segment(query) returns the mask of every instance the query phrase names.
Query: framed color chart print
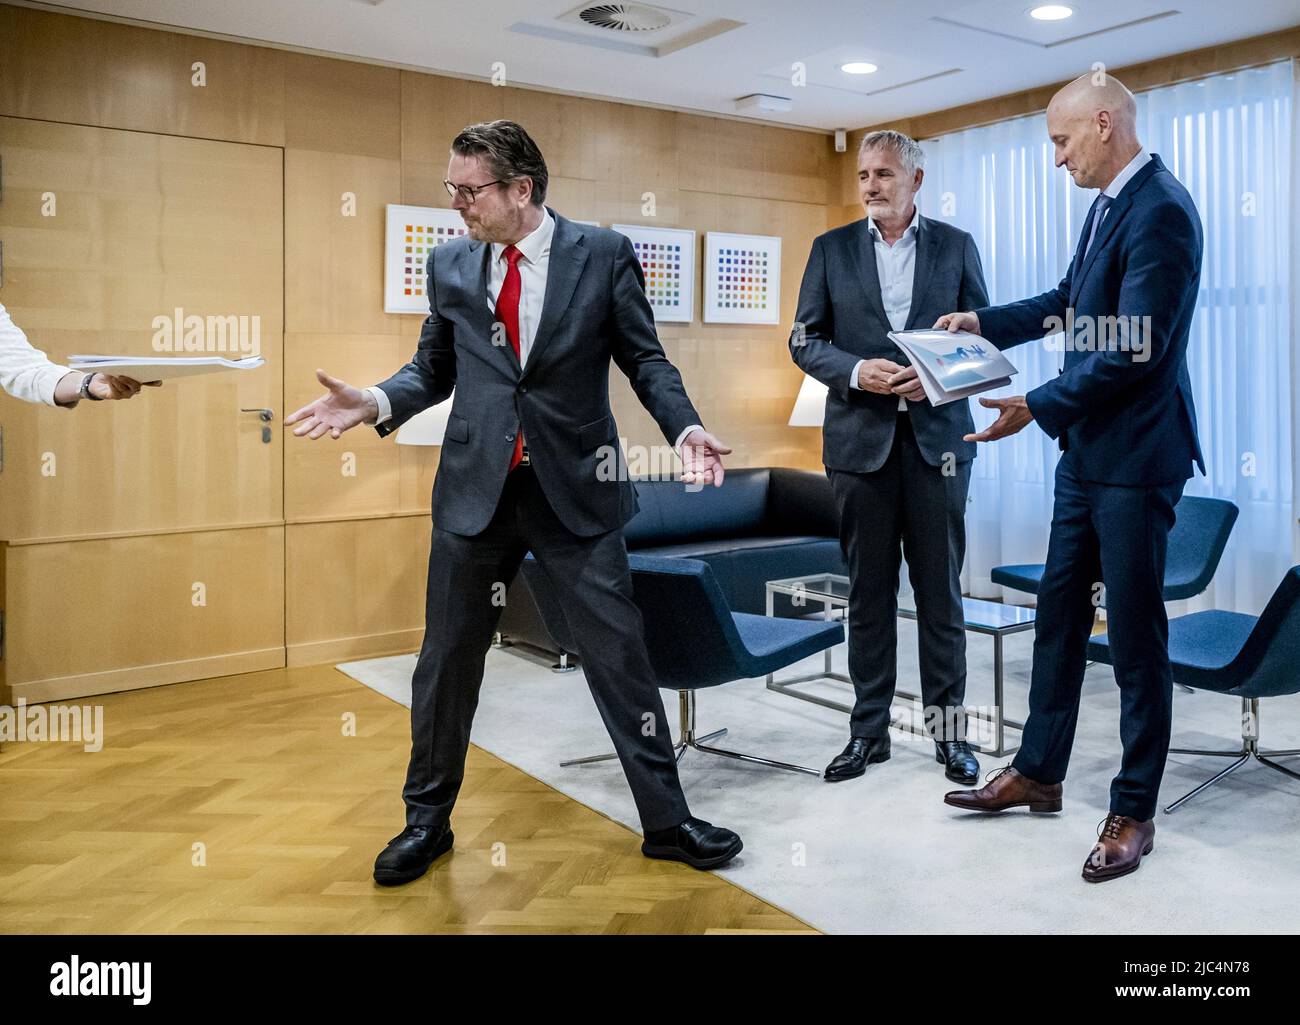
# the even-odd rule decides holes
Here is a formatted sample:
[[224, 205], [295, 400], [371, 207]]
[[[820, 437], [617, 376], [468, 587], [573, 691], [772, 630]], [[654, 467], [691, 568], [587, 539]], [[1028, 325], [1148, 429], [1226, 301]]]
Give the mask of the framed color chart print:
[[405, 313], [428, 314], [429, 301], [425, 293], [426, 278], [425, 270], [429, 252], [432, 248], [466, 233], [464, 222], [457, 210], [390, 204], [386, 209], [384, 310], [388, 313]]
[[630, 238], [644, 272], [646, 294], [657, 322], [689, 322], [693, 320], [695, 268], [695, 230], [612, 224], [612, 228]]
[[780, 267], [781, 237], [708, 232], [706, 238], [704, 322], [712, 323], [778, 324], [780, 315]]

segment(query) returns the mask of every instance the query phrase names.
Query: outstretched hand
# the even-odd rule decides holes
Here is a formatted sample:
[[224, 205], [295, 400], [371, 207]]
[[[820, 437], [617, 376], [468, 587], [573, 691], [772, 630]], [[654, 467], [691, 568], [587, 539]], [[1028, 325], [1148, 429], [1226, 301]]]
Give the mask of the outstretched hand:
[[1004, 399], [980, 398], [980, 402], [984, 407], [999, 410], [999, 417], [982, 432], [964, 435], [966, 441], [984, 442], [991, 441], [1016, 434], [1034, 419], [1024, 396], [1014, 396]]
[[301, 424], [292, 431], [295, 436], [307, 435], [312, 441], [328, 433], [336, 440], [347, 430], [377, 416], [378, 412], [374, 399], [367, 393], [330, 376], [323, 369], [316, 369], [316, 376], [319, 382], [328, 389], [324, 395], [286, 417], [284, 425]]
[[711, 434], [701, 428], [695, 428], [683, 440], [681, 447], [681, 454], [683, 465], [682, 481], [688, 484], [704, 484], [711, 483], [719, 487], [723, 484], [724, 468], [720, 456], [731, 453], [732, 449], [726, 446]]

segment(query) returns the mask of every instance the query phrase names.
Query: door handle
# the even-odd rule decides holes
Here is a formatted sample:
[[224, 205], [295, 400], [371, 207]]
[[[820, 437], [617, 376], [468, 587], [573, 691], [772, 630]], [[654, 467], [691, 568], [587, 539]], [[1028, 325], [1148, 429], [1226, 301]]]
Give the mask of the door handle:
[[255, 408], [241, 408], [241, 412], [256, 412], [263, 423], [261, 434], [262, 442], [266, 444], [270, 444], [272, 440], [272, 431], [269, 425], [273, 418], [273, 411], [270, 409], [253, 407]]

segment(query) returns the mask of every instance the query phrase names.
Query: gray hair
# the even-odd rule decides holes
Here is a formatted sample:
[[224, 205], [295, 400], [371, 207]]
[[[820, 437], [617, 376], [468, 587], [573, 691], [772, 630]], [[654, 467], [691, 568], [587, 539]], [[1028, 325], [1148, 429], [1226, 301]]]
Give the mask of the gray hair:
[[490, 172], [496, 179], [507, 182], [529, 178], [532, 182], [531, 203], [540, 206], [544, 203], [548, 184], [548, 171], [540, 150], [522, 126], [508, 119], [467, 125], [453, 140], [452, 151], [461, 156], [484, 156]]
[[888, 149], [893, 151], [899, 158], [907, 175], [912, 177], [918, 169], [924, 169], [925, 155], [923, 150], [917, 142], [906, 134], [893, 130], [875, 130], [864, 135], [859, 148], [859, 156], [866, 151], [874, 149]]

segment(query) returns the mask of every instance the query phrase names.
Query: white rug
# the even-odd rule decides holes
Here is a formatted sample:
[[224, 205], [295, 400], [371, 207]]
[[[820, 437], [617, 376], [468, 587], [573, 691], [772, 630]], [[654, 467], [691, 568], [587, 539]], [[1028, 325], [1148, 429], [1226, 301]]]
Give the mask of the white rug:
[[[892, 730], [893, 757], [858, 779], [838, 784], [688, 750], [679, 769], [692, 814], [736, 830], [746, 843], [742, 855], [721, 871], [729, 880], [829, 933], [1035, 933], [1294, 932], [1300, 919], [1300, 783], [1252, 762], [1171, 815], [1158, 812], [1155, 849], [1135, 874], [1103, 884], [1086, 884], [1079, 873], [1107, 810], [1109, 781], [1119, 767], [1118, 692], [1108, 666], [1094, 666], [1088, 674], [1062, 814], [1034, 816], [1023, 810], [988, 817], [966, 814], [941, 803], [950, 788], [929, 742]], [[561, 769], [563, 759], [612, 750], [581, 673], [553, 674], [548, 657], [520, 645], [491, 650], [471, 740], [482, 748], [639, 832], [634, 806], [617, 761]], [[758, 678], [698, 692], [698, 730], [730, 729], [721, 746], [820, 769], [847, 741], [847, 715], [773, 692]], [[1228, 749], [1239, 744], [1239, 701], [1226, 696], [1175, 691], [1174, 746]], [[414, 654], [340, 665], [342, 671], [409, 708]], [[1300, 698], [1261, 701], [1262, 743], [1267, 748], [1300, 748]], [[1032, 632], [1006, 639], [1007, 715], [1024, 719]], [[1161, 795], [1165, 804], [1220, 769], [1227, 760], [1171, 755]], [[992, 704], [992, 639], [968, 634], [968, 704]], [[899, 687], [917, 691], [915, 623], [899, 621]], [[831, 682], [803, 687], [844, 701], [851, 696], [849, 685]], [[819, 655], [781, 674], [793, 677], [821, 669]], [[663, 692], [669, 719], [676, 723], [677, 695]], [[982, 774], [1010, 760], [982, 756]], [[845, 672], [845, 646], [835, 651], [835, 669]]]

